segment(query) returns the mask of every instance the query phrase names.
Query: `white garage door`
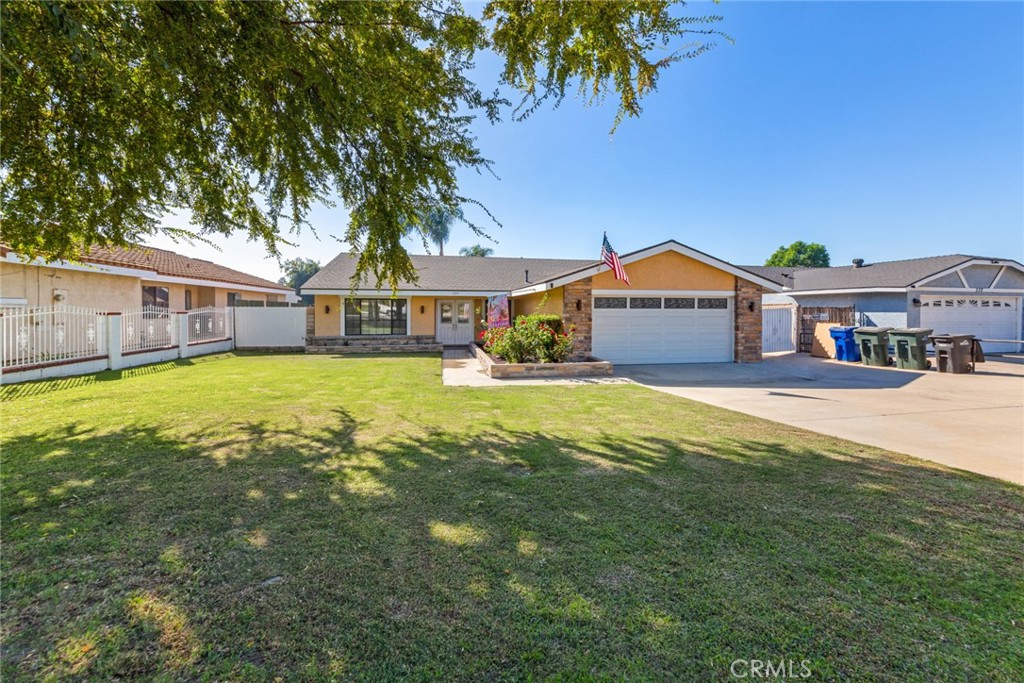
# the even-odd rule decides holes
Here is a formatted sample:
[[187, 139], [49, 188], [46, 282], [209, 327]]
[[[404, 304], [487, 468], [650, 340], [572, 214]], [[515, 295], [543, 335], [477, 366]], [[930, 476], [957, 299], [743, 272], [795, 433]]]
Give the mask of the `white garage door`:
[[[1001, 339], [1006, 340], [1019, 339], [1021, 314], [1019, 297], [977, 297], [922, 296], [921, 327], [934, 329], [936, 333], [972, 334], [981, 339]], [[982, 345], [986, 352], [1013, 352], [1019, 349], [1018, 344], [989, 342]]]
[[678, 296], [594, 296], [592, 348], [595, 357], [620, 364], [732, 362], [733, 341], [733, 311], [731, 297], [703, 296], [686, 296], [682, 293]]

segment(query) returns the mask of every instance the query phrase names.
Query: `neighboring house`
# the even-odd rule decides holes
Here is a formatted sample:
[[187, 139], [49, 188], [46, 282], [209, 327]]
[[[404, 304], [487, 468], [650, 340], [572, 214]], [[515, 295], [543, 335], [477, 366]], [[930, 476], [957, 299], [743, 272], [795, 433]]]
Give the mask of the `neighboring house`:
[[207, 261], [188, 257], [166, 250], [140, 246], [129, 248], [94, 248], [77, 263], [62, 261], [28, 261], [7, 249], [0, 248], [0, 306], [46, 306], [58, 304], [112, 311], [121, 311], [153, 305], [181, 311], [196, 308], [229, 306], [240, 300], [270, 302], [296, 301], [297, 297], [291, 288]]
[[952, 255], [875, 263], [865, 263], [858, 259], [851, 266], [823, 268], [788, 268], [749, 266], [743, 267], [785, 287], [783, 293], [765, 296], [765, 303], [793, 302], [806, 307], [854, 307], [858, 324], [873, 326], [933, 328], [936, 332], [972, 334], [981, 339], [995, 340], [982, 345], [986, 352], [1002, 353], [1019, 351], [1024, 314], [1021, 307], [1024, 290], [1024, 266], [1013, 260], [956, 254]]
[[367, 282], [352, 290], [357, 255], [342, 252], [301, 287], [301, 293], [315, 295], [315, 337], [337, 338], [339, 348], [347, 339], [367, 336], [428, 338], [447, 346], [470, 343], [481, 331], [487, 297], [509, 294], [513, 316], [538, 312], [556, 313], [576, 329], [575, 359], [592, 356], [618, 363], [754, 362], [761, 360], [761, 299], [763, 291], [780, 291], [783, 287], [775, 281], [672, 241], [620, 256], [633, 286], [615, 280], [608, 267], [596, 260], [582, 260], [412, 255], [411, 260], [418, 274], [418, 283], [401, 282], [395, 294]]

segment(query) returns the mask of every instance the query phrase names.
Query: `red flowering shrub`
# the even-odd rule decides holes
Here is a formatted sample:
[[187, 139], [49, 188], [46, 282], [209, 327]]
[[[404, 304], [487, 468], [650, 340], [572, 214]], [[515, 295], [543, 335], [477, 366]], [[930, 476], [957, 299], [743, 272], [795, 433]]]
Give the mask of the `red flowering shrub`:
[[561, 332], [561, 319], [551, 320], [552, 316], [537, 316], [517, 316], [513, 326], [501, 328], [490, 328], [481, 335], [484, 350], [511, 363], [551, 362], [556, 363], [566, 362], [572, 351], [574, 338], [574, 328], [565, 333]]

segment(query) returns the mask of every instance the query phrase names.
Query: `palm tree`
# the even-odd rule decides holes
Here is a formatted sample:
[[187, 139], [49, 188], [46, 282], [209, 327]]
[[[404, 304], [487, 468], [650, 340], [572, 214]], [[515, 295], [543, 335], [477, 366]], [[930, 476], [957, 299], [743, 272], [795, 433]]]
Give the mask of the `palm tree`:
[[483, 257], [491, 256], [494, 252], [494, 249], [477, 244], [467, 247], [462, 247], [459, 252], [460, 256]]
[[461, 208], [430, 208], [416, 224], [407, 221], [406, 234], [418, 230], [424, 238], [438, 246], [440, 255], [444, 256], [444, 245], [450, 238], [451, 227], [455, 220], [462, 219], [463, 215]]

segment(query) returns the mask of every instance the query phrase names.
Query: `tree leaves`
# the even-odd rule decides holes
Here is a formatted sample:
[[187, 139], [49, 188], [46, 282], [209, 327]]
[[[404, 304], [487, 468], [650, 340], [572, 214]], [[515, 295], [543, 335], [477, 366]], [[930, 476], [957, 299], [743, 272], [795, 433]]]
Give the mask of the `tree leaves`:
[[[468, 15], [456, 1], [364, 2], [290, 0], [279, 2], [0, 2], [1, 97], [0, 196], [3, 208], [0, 238], [14, 250], [30, 257], [73, 258], [92, 245], [125, 245], [163, 229], [158, 220], [168, 212], [188, 210], [197, 235], [237, 235], [262, 243], [273, 256], [292, 234], [305, 227], [311, 207], [337, 197], [349, 212], [348, 224], [319, 226], [361, 253], [356, 275], [393, 286], [416, 277], [402, 244], [403, 216], [424, 216], [433, 210], [479, 203], [458, 193], [457, 172], [490, 168], [469, 129], [477, 115], [496, 122], [510, 105], [496, 90], [489, 96], [471, 79], [474, 57], [491, 48], [504, 60], [503, 82], [525, 97], [513, 114], [524, 117], [545, 101], [560, 102], [574, 82], [588, 104], [615, 93], [620, 103], [613, 128], [626, 116], [639, 115], [641, 98], [653, 91], [663, 68], [712, 44], [670, 50], [672, 40], [713, 35], [704, 18], [673, 16], [668, 2], [489, 2], [480, 18]], [[481, 235], [484, 227], [468, 222]]]
[[765, 266], [798, 267], [830, 267], [830, 257], [825, 246], [819, 243], [806, 243], [802, 241], [796, 241], [787, 247], [781, 245], [765, 262]]

